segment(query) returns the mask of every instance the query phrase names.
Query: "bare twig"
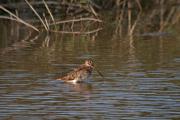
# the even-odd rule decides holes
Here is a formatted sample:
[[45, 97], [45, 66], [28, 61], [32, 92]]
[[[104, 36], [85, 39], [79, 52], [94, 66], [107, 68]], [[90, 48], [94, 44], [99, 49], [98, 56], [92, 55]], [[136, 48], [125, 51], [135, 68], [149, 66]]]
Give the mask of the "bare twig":
[[142, 12], [140, 12], [137, 17], [135, 21], [130, 30], [130, 35], [133, 35], [133, 33], [138, 21], [139, 21], [141, 13]]
[[43, 0], [43, 2], [51, 18], [54, 23], [55, 23], [55, 20], [47, 4], [45, 1], [46, 0]]
[[31, 9], [35, 14], [41, 22], [46, 30], [47, 32], [48, 30], [48, 29], [45, 23], [37, 12], [30, 3], [26, 0], [25, 1], [29, 6]]
[[[165, 28], [168, 24], [168, 23], [172, 17], [174, 12], [175, 12], [175, 8], [173, 7], [167, 16], [165, 21], [164, 22], [163, 27], [161, 28]], [[162, 31], [162, 29], [161, 29], [158, 31]]]
[[44, 20], [48, 30], [49, 32], [49, 25], [47, 19], [45, 15], [45, 13], [43, 13]]
[[[122, 4], [122, 8], [120, 12], [120, 16], [118, 11], [117, 19], [118, 21], [117, 26], [115, 32], [116, 36], [118, 33], [121, 37], [122, 35], [122, 29], [123, 19], [125, 12], [126, 0], [125, 0], [120, 4]], [[119, 7], [118, 9], [120, 9]], [[120, 2], [120, 1], [119, 0], [119, 2]]]
[[46, 0], [43, 0], [43, 2], [51, 18], [54, 24], [55, 29], [56, 28], [55, 24], [56, 26], [56, 23], [51, 11], [50, 10], [46, 2], [44, 1]]
[[164, 6], [164, 0], [160, 0], [160, 20], [159, 27], [160, 25], [159, 31], [163, 31], [164, 27], [164, 15], [165, 11]]
[[0, 4], [0, 9], [1, 9], [6, 12], [10, 15], [14, 17], [14, 18], [6, 16], [0, 16], [2, 19], [8, 19], [16, 21], [21, 23], [27, 26], [28, 27], [32, 28], [33, 29], [38, 32], [40, 31], [37, 29], [37, 28], [30, 24], [26, 22], [11, 12], [2, 6]]
[[[74, 21], [72, 21], [71, 27], [72, 33], [73, 31], [74, 25]], [[73, 19], [74, 19], [74, 18], [73, 17]]]
[[[56, 22], [55, 24], [59, 24], [72, 22], [87, 21], [91, 21], [102, 22], [102, 20], [93, 18], [79, 18], [81, 19], [77, 19], [65, 20]], [[54, 23], [49, 24], [52, 25], [54, 25]]]
[[177, 14], [175, 18], [174, 20], [173, 18], [172, 25], [173, 25], [179, 22], [180, 20], [180, 14]]
[[95, 16], [97, 17], [98, 15], [94, 9], [91, 5], [89, 5], [90, 9], [94, 15]]
[[138, 0], [136, 0], [136, 4], [137, 3], [140, 10], [141, 11], [142, 11], [142, 7], [140, 1]]
[[50, 32], [58, 33], [67, 34], [90, 34], [95, 33], [103, 29], [101, 28], [96, 29], [91, 31], [84, 32], [78, 31], [69, 32], [71, 31], [62, 31], [50, 30]]
[[131, 35], [130, 33], [131, 27], [132, 18], [131, 20], [132, 17], [132, 13], [131, 9], [132, 5], [131, 6], [131, 1], [128, 1], [128, 34]]

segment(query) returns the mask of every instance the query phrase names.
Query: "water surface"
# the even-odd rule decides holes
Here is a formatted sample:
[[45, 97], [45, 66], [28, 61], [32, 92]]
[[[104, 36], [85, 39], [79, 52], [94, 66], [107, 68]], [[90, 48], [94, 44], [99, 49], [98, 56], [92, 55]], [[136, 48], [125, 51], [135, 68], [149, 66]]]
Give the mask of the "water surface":
[[[6, 37], [6, 35], [1, 36], [0, 71], [0, 119], [18, 120], [27, 119], [25, 120], [74, 119], [102, 119], [125, 120], [129, 119], [134, 120], [175, 120], [180, 119], [180, 41], [179, 36], [157, 37], [148, 37], [150, 38], [137, 37], [133, 39], [123, 38], [125, 39], [112, 38], [112, 32], [108, 32], [105, 30], [93, 36], [89, 35], [84, 36], [74, 35], [52, 35], [48, 36], [44, 35], [32, 35], [33, 37], [23, 41], [21, 35], [14, 40]], [[105, 77], [105, 79], [101, 78], [96, 72], [93, 72], [93, 79], [85, 83], [75, 85], [63, 83], [59, 81], [55, 80], [55, 78], [71, 70], [84, 62], [84, 60], [89, 58], [93, 59], [96, 65]]]

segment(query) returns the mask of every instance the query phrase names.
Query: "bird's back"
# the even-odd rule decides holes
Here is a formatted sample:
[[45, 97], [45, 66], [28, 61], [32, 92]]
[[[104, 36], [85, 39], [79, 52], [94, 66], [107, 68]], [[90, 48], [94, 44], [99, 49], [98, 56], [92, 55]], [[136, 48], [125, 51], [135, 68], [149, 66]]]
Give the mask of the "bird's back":
[[69, 81], [78, 80], [76, 81], [81, 81], [85, 79], [88, 79], [91, 75], [92, 71], [92, 67], [83, 65], [79, 66], [81, 67], [75, 69], [71, 72], [66, 75], [66, 76], [59, 78], [59, 80], [63, 80], [68, 82]]

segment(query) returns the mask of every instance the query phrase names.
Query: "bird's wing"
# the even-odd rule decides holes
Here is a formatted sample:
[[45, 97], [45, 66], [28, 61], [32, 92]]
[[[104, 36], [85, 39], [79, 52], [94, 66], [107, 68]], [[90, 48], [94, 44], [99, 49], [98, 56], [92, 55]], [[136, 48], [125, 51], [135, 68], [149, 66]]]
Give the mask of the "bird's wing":
[[76, 68], [72, 71], [66, 75], [60, 78], [59, 79], [67, 81], [72, 80], [73, 80], [77, 77], [79, 77], [78, 74], [79, 73], [81, 73], [83, 69], [85, 69], [87, 68], [83, 65], [79, 66], [78, 68]]
[[78, 78], [78, 74], [79, 70], [75, 70], [69, 73], [65, 76], [60, 79], [68, 81], [70, 80], [74, 80], [77, 76]]

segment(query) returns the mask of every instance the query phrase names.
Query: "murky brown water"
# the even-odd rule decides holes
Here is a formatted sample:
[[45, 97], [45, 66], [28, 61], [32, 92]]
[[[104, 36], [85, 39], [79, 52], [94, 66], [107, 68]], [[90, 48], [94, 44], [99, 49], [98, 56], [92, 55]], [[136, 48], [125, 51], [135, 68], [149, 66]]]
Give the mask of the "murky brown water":
[[[143, 38], [135, 38], [133, 42], [127, 38], [123, 39], [113, 38], [112, 32], [102, 31], [96, 36], [91, 36], [53, 35], [47, 36], [41, 35], [32, 37], [29, 39], [22, 41], [23, 35], [9, 37], [7, 36], [12, 34], [3, 34], [1, 38], [0, 73], [0, 119], [17, 120], [31, 120], [80, 119], [111, 119], [116, 120], [120, 119], [125, 120], [129, 119], [144, 120], [175, 120], [180, 119], [180, 41], [179, 36], [174, 36]], [[106, 79], [101, 78], [95, 71], [93, 74], [93, 78], [90, 82], [75, 85], [62, 83], [53, 79], [65, 73], [81, 64], [88, 58], [93, 59], [98, 68], [104, 75]]]

